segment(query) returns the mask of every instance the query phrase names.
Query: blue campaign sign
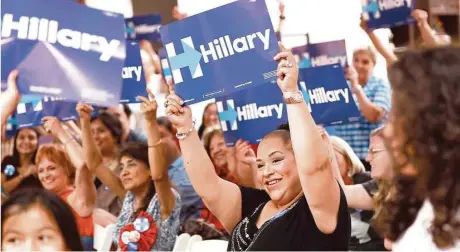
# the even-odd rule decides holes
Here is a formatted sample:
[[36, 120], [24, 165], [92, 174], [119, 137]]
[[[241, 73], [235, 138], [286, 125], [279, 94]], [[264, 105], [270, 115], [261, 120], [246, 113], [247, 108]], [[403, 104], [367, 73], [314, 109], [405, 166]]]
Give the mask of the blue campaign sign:
[[4, 0], [2, 4], [1, 40], [2, 44], [2, 82], [5, 82], [9, 72], [14, 69], [19, 69], [18, 88], [22, 94], [37, 94], [65, 98], [72, 101], [84, 101], [90, 103], [102, 105], [115, 105], [119, 102], [122, 82], [120, 75], [124, 63], [125, 55], [124, 18], [120, 15], [90, 8], [72, 1], [52, 0]]
[[126, 28], [127, 40], [135, 40], [133, 41], [147, 40], [153, 42], [160, 41], [160, 29], [162, 21], [160, 14], [151, 14], [149, 15], [143, 15], [125, 19]]
[[121, 95], [120, 103], [134, 103], [141, 102], [136, 99], [137, 96], [147, 96], [146, 87], [146, 82], [141, 58], [140, 53], [140, 48], [138, 43], [132, 42], [128, 42], [126, 45], [126, 55], [125, 66], [123, 67], [122, 74], [123, 83]]
[[342, 67], [338, 64], [304, 69], [300, 71], [299, 85], [305, 97], [309, 97], [310, 108], [312, 116], [317, 124], [320, 124], [324, 126], [344, 124], [356, 122], [360, 120], [361, 115], [353, 98], [353, 96], [344, 76]]
[[272, 58], [280, 51], [266, 5], [264, 0], [240, 0], [179, 21], [160, 28], [161, 38], [166, 50], [169, 64], [177, 93], [182, 97], [187, 104], [195, 103], [217, 97], [272, 81], [276, 78], [277, 63]]
[[172, 79], [171, 71], [169, 65], [168, 59], [167, 58], [166, 51], [164, 48], [160, 48], [162, 49], [159, 49], [158, 54], [160, 59], [160, 63], [162, 68], [162, 73], [164, 77], [167, 82]]
[[363, 17], [366, 22], [369, 29], [388, 28], [408, 24], [415, 22], [415, 20], [411, 17], [411, 13], [414, 7], [415, 0], [368, 0], [363, 2], [362, 7]]
[[295, 55], [300, 69], [311, 67], [315, 67], [319, 66], [339, 64], [344, 68], [348, 67], [347, 54], [345, 40], [340, 40], [336, 41], [331, 41], [313, 44], [309, 44], [304, 46], [298, 47], [292, 49], [293, 54]]
[[76, 109], [76, 102], [70, 102], [52, 97], [44, 97], [40, 100], [21, 100], [17, 108], [15, 115], [17, 129], [25, 128], [34, 127], [38, 126], [42, 124], [42, 118], [46, 116], [54, 116], [63, 121], [76, 120], [79, 118]]
[[[269, 83], [245, 90], [226, 96], [216, 98], [216, 103], [222, 129], [228, 146], [233, 146], [237, 140], [241, 138], [253, 144], [259, 143], [262, 138], [267, 134], [276, 129], [277, 126], [288, 121], [287, 116], [286, 106], [283, 100], [281, 92], [276, 84]], [[334, 125], [356, 121], [360, 119], [360, 114], [352, 97], [351, 92], [344, 78], [342, 69], [339, 65], [310, 68], [301, 70], [301, 75], [304, 75], [304, 81], [299, 84], [303, 92], [306, 99], [310, 101], [310, 110], [314, 119], [317, 124], [328, 125]], [[309, 91], [304, 90], [306, 85]]]

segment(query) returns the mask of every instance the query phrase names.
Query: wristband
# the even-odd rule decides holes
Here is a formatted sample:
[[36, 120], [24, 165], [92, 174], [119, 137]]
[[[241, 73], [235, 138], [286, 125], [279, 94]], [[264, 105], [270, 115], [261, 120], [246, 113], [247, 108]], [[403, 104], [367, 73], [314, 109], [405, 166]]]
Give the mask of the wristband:
[[162, 139], [158, 140], [154, 145], [149, 145], [148, 148], [155, 148], [159, 145], [163, 143]]

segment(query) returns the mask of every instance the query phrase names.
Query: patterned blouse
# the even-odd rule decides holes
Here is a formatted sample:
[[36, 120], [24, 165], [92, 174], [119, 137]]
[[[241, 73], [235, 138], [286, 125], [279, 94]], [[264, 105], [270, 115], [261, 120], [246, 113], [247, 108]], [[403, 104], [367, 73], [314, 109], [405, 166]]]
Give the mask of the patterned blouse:
[[[174, 189], [173, 191], [175, 198], [175, 206], [170, 216], [168, 216], [166, 220], [162, 220], [160, 209], [160, 203], [156, 193], [150, 202], [146, 211], [155, 221], [158, 228], [158, 231], [156, 241], [150, 251], [170, 251], [173, 249], [180, 224], [180, 214], [182, 203], [179, 195]], [[134, 210], [133, 208], [135, 197], [132, 192], [128, 191], [126, 194], [121, 211], [116, 224], [116, 229], [113, 235], [113, 241], [117, 247], [120, 236], [120, 231], [124, 226], [128, 225]]]

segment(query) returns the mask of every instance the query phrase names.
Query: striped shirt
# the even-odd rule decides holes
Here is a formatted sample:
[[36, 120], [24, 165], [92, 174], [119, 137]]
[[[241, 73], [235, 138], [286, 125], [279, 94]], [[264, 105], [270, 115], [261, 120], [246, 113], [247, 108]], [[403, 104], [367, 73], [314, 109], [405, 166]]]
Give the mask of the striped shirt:
[[[365, 117], [362, 114], [359, 122], [343, 125], [333, 127], [332, 134], [342, 138], [351, 146], [353, 150], [360, 159], [365, 160], [369, 146], [370, 134], [373, 130], [383, 125], [391, 108], [391, 89], [388, 83], [383, 80], [373, 76], [369, 80], [363, 88], [364, 93], [370, 100], [374, 104], [382, 108], [387, 112], [383, 119], [376, 123], [371, 123], [367, 121]], [[360, 106], [355, 95], [352, 95], [359, 109]]]

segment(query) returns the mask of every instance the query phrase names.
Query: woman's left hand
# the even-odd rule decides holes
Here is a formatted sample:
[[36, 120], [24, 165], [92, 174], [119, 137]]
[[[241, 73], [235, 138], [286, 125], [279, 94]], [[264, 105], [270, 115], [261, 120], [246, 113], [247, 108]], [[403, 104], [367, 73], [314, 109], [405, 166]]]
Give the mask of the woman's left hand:
[[51, 116], [47, 116], [42, 119], [43, 125], [44, 128], [46, 132], [50, 133], [53, 137], [58, 138], [64, 131], [60, 121], [55, 117]]
[[283, 46], [283, 44], [279, 43], [280, 48], [281, 52], [277, 54], [274, 58], [274, 60], [279, 61], [277, 72], [278, 80], [277, 78], [277, 83], [280, 88], [282, 92], [294, 92], [299, 90], [298, 83], [298, 77], [299, 71], [297, 63], [293, 55], [290, 51]]

